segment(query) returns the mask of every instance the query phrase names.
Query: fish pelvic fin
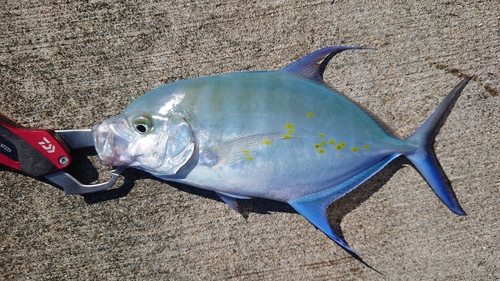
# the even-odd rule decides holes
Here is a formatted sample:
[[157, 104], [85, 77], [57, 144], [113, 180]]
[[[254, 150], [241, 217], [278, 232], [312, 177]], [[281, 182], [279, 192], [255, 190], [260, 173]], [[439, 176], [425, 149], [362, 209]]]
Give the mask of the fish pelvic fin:
[[281, 69], [280, 71], [305, 78], [314, 81], [318, 83], [324, 83], [323, 78], [323, 74], [325, 70], [327, 65], [332, 58], [339, 53], [346, 50], [359, 49], [372, 49], [368, 47], [354, 46], [332, 46], [323, 48], [305, 56]]
[[238, 199], [253, 199], [250, 197], [244, 196], [218, 191], [220, 192], [216, 192], [216, 193], [222, 201], [226, 203], [230, 208], [239, 213], [242, 213], [239, 211], [238, 204]]
[[408, 137], [405, 141], [415, 144], [418, 148], [403, 154], [409, 159], [424, 178], [442, 202], [452, 211], [458, 215], [466, 215], [465, 211], [461, 207], [448, 179], [441, 166], [433, 150], [433, 146], [435, 138], [465, 86], [468, 84], [472, 77], [466, 77], [454, 87], [454, 88], [445, 98], [434, 112], [417, 131]]

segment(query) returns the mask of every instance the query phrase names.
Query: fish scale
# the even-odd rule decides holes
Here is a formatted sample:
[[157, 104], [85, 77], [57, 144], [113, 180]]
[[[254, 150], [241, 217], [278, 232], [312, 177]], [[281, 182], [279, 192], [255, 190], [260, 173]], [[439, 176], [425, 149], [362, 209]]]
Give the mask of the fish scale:
[[93, 128], [97, 153], [104, 164], [142, 169], [160, 178], [214, 191], [232, 208], [237, 210], [237, 199], [264, 198], [286, 202], [353, 256], [361, 260], [356, 252], [332, 231], [326, 216], [326, 209], [329, 204], [348, 193], [375, 174], [397, 157], [403, 155], [411, 161], [444, 204], [457, 215], [465, 215], [433, 151], [434, 139], [460, 94], [471, 78], [465, 78], [449, 93], [436, 110], [416, 132], [406, 139], [400, 139], [390, 135], [364, 110], [324, 83], [322, 75], [326, 65], [334, 55], [346, 50], [367, 49], [362, 47], [335, 46], [321, 49], [306, 56], [278, 71], [259, 71], [224, 74], [179, 81], [159, 87], [136, 99], [119, 115], [108, 119]]
[[[304, 185], [313, 190], [321, 188], [315, 182], [318, 177], [329, 181], [331, 185], [335, 185], [334, 180], [341, 178], [343, 166], [352, 171], [352, 166], [345, 166], [348, 162], [363, 163], [355, 159], [361, 158], [366, 162], [375, 162], [386, 155], [408, 146], [404, 142], [388, 137], [363, 111], [350, 110], [349, 106], [357, 109], [346, 99], [328, 88], [320, 86], [313, 92], [322, 98], [313, 99], [305, 86], [312, 86], [302, 80], [285, 73], [275, 72], [256, 72], [224, 75], [200, 79], [193, 87], [189, 81], [163, 91], [198, 93], [187, 96], [182, 104], [189, 108], [196, 108], [196, 116], [210, 116], [200, 120], [192, 118], [189, 122], [195, 132], [199, 130], [218, 130], [218, 134], [213, 134], [221, 143], [211, 149], [214, 140], [204, 140], [199, 143], [202, 153], [211, 153], [219, 156], [219, 163], [211, 169], [226, 169], [225, 165], [231, 165], [228, 169], [233, 177], [242, 178], [250, 172], [264, 177], [269, 162], [273, 163], [294, 160], [295, 165], [282, 165], [280, 170], [273, 172], [282, 186], [273, 187], [280, 190], [284, 186], [297, 186], [298, 191], [288, 190], [280, 199], [285, 200], [305, 189]], [[268, 189], [265, 185], [258, 195], [255, 188], [246, 187], [255, 183], [246, 181], [228, 184], [228, 178], [226, 174], [218, 180], [217, 187], [226, 186], [224, 192], [239, 192], [249, 196], [265, 197]], [[248, 81], [263, 81], [259, 86], [251, 88], [245, 87]], [[241, 96], [246, 102], [243, 107], [233, 106]], [[226, 109], [224, 110], [213, 110], [215, 104]], [[246, 142], [250, 136], [256, 136], [251, 143]], [[189, 179], [196, 180], [194, 170]], [[162, 97], [144, 97], [157, 100]], [[279, 91], [273, 90], [284, 84]], [[220, 85], [229, 85], [221, 90]], [[278, 181], [273, 178], [268, 178], [269, 181]], [[303, 181], [302, 186], [296, 181]], [[283, 96], [287, 97], [283, 103]], [[338, 172], [330, 173], [334, 169]], [[383, 149], [385, 154], [380, 154]], [[247, 163], [244, 159], [253, 163]]]

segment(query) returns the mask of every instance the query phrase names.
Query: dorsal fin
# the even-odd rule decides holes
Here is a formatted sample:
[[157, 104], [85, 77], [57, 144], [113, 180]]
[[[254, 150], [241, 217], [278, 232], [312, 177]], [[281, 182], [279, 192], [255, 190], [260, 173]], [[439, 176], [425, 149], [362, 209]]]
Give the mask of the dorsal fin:
[[305, 56], [281, 69], [280, 71], [288, 73], [305, 78], [312, 80], [316, 82], [323, 83], [323, 74], [327, 64], [335, 55], [343, 51], [353, 49], [369, 49], [371, 48], [356, 46], [332, 46], [323, 48]]

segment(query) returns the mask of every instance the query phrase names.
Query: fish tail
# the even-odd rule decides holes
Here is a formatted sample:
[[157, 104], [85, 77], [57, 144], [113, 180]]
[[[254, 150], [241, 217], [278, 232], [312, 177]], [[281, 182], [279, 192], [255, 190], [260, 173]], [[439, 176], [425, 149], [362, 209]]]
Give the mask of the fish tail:
[[452, 211], [458, 215], [462, 216], [466, 214], [460, 205], [452, 188], [449, 180], [442, 168], [435, 154], [433, 147], [435, 138], [465, 86], [468, 84], [472, 77], [466, 77], [454, 87], [454, 88], [445, 98], [434, 112], [417, 131], [407, 138], [406, 141], [415, 144], [418, 148], [404, 154], [413, 164], [420, 173], [425, 179], [442, 202]]

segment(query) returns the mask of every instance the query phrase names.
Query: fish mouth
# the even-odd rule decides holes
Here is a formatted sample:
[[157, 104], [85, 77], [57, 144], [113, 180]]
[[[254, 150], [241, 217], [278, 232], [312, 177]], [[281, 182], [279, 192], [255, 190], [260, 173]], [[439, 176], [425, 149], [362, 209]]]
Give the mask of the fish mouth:
[[124, 122], [117, 120], [108, 119], [99, 125], [95, 125], [92, 129], [94, 137], [96, 151], [100, 159], [101, 165], [112, 166], [130, 166], [134, 161], [133, 157], [128, 152], [129, 140], [118, 133], [120, 130], [124, 130], [123, 124]]

